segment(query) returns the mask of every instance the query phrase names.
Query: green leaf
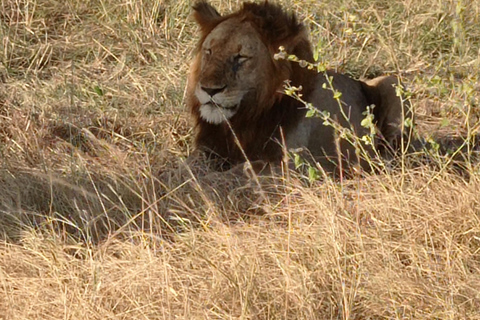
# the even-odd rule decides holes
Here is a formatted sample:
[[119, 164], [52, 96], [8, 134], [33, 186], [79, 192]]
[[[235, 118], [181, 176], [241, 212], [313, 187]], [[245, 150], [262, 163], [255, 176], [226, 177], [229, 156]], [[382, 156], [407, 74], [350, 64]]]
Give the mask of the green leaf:
[[289, 55], [287, 59], [290, 61], [298, 61], [298, 58], [294, 55]]
[[309, 118], [314, 117], [317, 113], [315, 109], [309, 109], [306, 114], [305, 117]]
[[327, 111], [325, 110], [320, 113], [323, 120], [324, 119], [330, 119], [330, 113]]
[[318, 63], [317, 66], [317, 72], [325, 72], [326, 70], [326, 68], [324, 64], [320, 63]]
[[373, 145], [372, 138], [369, 136], [365, 135], [361, 137], [361, 139], [365, 144], [366, 145]]
[[295, 153], [294, 156], [294, 161], [295, 169], [297, 169], [301, 167], [304, 163], [303, 159], [301, 158], [299, 154]]
[[404, 126], [407, 128], [413, 127], [413, 122], [411, 118], [406, 118], [404, 121]]
[[429, 143], [431, 147], [434, 151], [438, 151], [440, 148], [440, 144], [435, 141], [431, 138], [428, 138], [427, 141]]
[[319, 171], [314, 167], [310, 166], [308, 169], [308, 177], [310, 182], [314, 182], [318, 180], [320, 176], [319, 173]]
[[449, 126], [450, 122], [449, 119], [445, 118], [444, 117], [441, 121], [441, 127], [445, 127]]
[[371, 117], [368, 117], [368, 116], [363, 119], [362, 118], [361, 125], [363, 127], [368, 128], [372, 126], [373, 125]]
[[94, 88], [95, 93], [100, 96], [103, 96], [104, 94], [103, 90], [102, 90], [97, 84]]

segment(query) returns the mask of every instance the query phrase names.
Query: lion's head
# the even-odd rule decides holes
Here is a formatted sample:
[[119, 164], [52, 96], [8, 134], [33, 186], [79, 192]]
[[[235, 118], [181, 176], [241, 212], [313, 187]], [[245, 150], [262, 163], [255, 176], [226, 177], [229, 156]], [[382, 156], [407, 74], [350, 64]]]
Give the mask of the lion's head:
[[195, 90], [195, 94], [200, 103], [200, 116], [209, 123], [218, 124], [233, 117], [242, 107], [243, 111], [257, 101], [265, 101], [265, 94], [272, 89], [258, 90], [259, 87], [269, 84], [268, 77], [272, 75], [273, 68], [268, 49], [255, 28], [250, 24], [244, 24], [240, 30], [240, 22], [238, 18], [233, 18], [222, 22], [208, 34], [201, 46], [199, 55], [200, 63], [200, 74]]
[[[189, 98], [195, 100], [190, 103], [194, 113], [198, 112], [200, 119], [212, 124], [220, 124], [226, 119], [231, 120], [235, 115], [240, 114], [244, 117], [251, 119], [256, 117], [270, 107], [278, 96], [284, 81], [291, 76], [291, 67], [287, 61], [274, 61], [273, 56], [280, 46], [288, 46], [291, 53], [300, 44], [304, 44], [303, 49], [308, 48], [307, 55], [311, 55], [306, 33], [302, 24], [298, 23], [296, 18], [283, 12], [278, 6], [267, 3], [260, 4], [244, 3], [242, 10], [230, 15], [222, 16], [212, 7], [205, 2], [199, 2], [194, 7], [194, 17], [201, 28], [202, 36], [197, 48], [196, 56], [190, 76]], [[305, 57], [305, 52], [298, 52]]]
[[[298, 102], [282, 94], [285, 80], [289, 80], [294, 85], [311, 83], [304, 78], [315, 77], [314, 73], [307, 73], [295, 63], [285, 60], [275, 60], [274, 56], [281, 45], [289, 52], [304, 60], [312, 61], [313, 57], [306, 29], [293, 14], [285, 13], [280, 6], [269, 3], [244, 3], [240, 10], [228, 15], [222, 16], [208, 3], [202, 1], [193, 6], [194, 17], [200, 28], [201, 33], [188, 79], [187, 94], [187, 103], [194, 117], [197, 132], [195, 139], [197, 148], [207, 149], [213, 153], [232, 162], [244, 161], [246, 155], [251, 159], [277, 158], [282, 155], [278, 148], [278, 142], [273, 142], [274, 138], [280, 141], [279, 122], [284, 118], [292, 122], [299, 117], [295, 111], [299, 106]], [[269, 111], [280, 102], [283, 106], [274, 112]], [[308, 94], [309, 86], [303, 85], [303, 92]], [[231, 135], [233, 127], [236, 137]], [[244, 150], [238, 150], [239, 143]], [[288, 124], [282, 123], [284, 129]]]

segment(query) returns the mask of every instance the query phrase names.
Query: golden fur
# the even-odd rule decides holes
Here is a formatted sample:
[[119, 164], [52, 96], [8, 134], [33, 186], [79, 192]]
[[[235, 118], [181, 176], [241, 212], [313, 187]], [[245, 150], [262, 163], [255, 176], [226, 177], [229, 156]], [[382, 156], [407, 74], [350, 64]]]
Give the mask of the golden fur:
[[[328, 171], [334, 171], [340, 162], [344, 168], [353, 163], [359, 163], [358, 142], [353, 144], [342, 138], [332, 126], [326, 126], [319, 117], [306, 118], [306, 107], [300, 102], [283, 93], [285, 81], [289, 80], [292, 86], [301, 87], [302, 99], [314, 105], [318, 110], [328, 112], [341, 128], [352, 128], [359, 137], [368, 133], [368, 129], [360, 125], [367, 107], [373, 104], [374, 121], [379, 131], [375, 143], [383, 142], [390, 147], [396, 145], [401, 136], [404, 116], [403, 104], [394, 87], [399, 81], [394, 77], [380, 77], [364, 82], [330, 71], [325, 74], [303, 68], [296, 62], [274, 59], [274, 55], [281, 45], [290, 54], [309, 62], [313, 62], [312, 50], [306, 30], [293, 14], [286, 13], [277, 5], [269, 3], [244, 3], [241, 10], [223, 17], [208, 3], [201, 1], [193, 7], [194, 17], [201, 29], [200, 39], [188, 79], [187, 94], [187, 103], [196, 124], [195, 143], [197, 149], [229, 166], [243, 162], [247, 159], [251, 161], [280, 162], [286, 149], [308, 150], [308, 154]], [[331, 90], [322, 88], [329, 76], [333, 77], [332, 86], [341, 93], [342, 109], [334, 98]], [[363, 146], [367, 153], [373, 150], [368, 146]]]

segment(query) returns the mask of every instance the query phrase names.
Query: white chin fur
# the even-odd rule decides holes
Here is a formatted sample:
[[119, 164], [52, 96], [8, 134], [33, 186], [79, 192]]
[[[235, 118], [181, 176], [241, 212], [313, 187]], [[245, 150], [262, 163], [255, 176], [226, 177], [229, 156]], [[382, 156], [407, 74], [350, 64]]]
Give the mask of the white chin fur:
[[234, 116], [236, 112], [235, 108], [229, 109], [214, 106], [210, 104], [205, 104], [200, 107], [200, 115], [202, 119], [211, 124], [221, 124], [225, 119], [229, 119]]

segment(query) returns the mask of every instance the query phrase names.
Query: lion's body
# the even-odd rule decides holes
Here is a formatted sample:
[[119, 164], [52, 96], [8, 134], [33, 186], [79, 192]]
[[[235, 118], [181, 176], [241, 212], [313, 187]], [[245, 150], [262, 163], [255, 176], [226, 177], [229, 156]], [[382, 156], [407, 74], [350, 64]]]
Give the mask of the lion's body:
[[[243, 162], [247, 159], [251, 161], [281, 162], [285, 148], [292, 149], [304, 148], [329, 171], [334, 169], [340, 158], [344, 164], [359, 163], [358, 154], [352, 144], [343, 139], [337, 139], [338, 134], [332, 126], [326, 126], [320, 117], [305, 117], [307, 110], [303, 103], [283, 93], [284, 82], [289, 79], [291, 86], [301, 87], [302, 99], [312, 104], [320, 111], [326, 111], [341, 127], [352, 128], [359, 137], [367, 134], [369, 129], [360, 125], [367, 107], [373, 104], [376, 124], [386, 142], [392, 142], [400, 137], [404, 114], [401, 99], [397, 96], [393, 85], [398, 83], [395, 77], [382, 77], [363, 82], [329, 71], [325, 74], [302, 68], [298, 63], [285, 60], [275, 60], [274, 55], [282, 45], [289, 54], [309, 62], [314, 60], [305, 27], [296, 20], [295, 16], [284, 13], [280, 7], [267, 3], [259, 4], [245, 3], [242, 10], [227, 16], [221, 16], [208, 3], [200, 2], [194, 7], [195, 17], [201, 28], [202, 35], [191, 70], [187, 90], [187, 101], [196, 123], [195, 143], [197, 148], [231, 165]], [[327, 76], [332, 77], [333, 88], [341, 93], [342, 111], [332, 91], [324, 88], [324, 84], [329, 87]]]

